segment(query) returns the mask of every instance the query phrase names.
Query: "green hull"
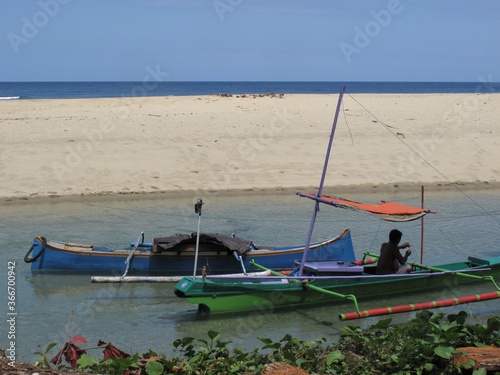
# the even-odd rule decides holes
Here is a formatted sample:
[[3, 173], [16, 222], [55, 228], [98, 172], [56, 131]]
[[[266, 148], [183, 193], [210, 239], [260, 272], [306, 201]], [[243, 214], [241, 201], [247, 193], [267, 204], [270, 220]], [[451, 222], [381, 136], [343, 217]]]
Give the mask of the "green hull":
[[[270, 312], [279, 309], [302, 306], [317, 305], [322, 305], [326, 303], [337, 303], [343, 301], [343, 297], [338, 295], [353, 295], [358, 299], [383, 297], [408, 294], [436, 289], [450, 288], [464, 283], [489, 283], [494, 288], [492, 281], [484, 280], [479, 277], [469, 277], [453, 272], [440, 272], [421, 271], [406, 275], [386, 275], [382, 276], [363, 273], [357, 276], [327, 276], [308, 279], [308, 285], [321, 289], [313, 289], [305, 285], [303, 281], [296, 278], [275, 276], [261, 277], [211, 277], [207, 279], [187, 277], [180, 280], [177, 284], [175, 290], [176, 295], [186, 299], [190, 302], [199, 306], [199, 310], [216, 314], [258, 310]], [[486, 264], [475, 265], [470, 262], [465, 262], [441, 265], [436, 267], [449, 271], [462, 271], [471, 275], [500, 277], [500, 257], [485, 259]], [[339, 294], [334, 296], [331, 292]]]

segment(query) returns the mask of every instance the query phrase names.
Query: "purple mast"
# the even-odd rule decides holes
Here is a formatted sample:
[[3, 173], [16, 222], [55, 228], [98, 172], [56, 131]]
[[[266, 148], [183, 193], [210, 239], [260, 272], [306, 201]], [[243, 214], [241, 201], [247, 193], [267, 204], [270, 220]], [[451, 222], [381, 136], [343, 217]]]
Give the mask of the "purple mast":
[[[318, 189], [317, 198], [321, 196], [328, 166], [329, 159], [331, 151], [334, 135], [335, 132], [341, 104], [344, 92], [345, 92], [345, 86], [342, 86], [340, 92], [336, 110], [334, 118], [331, 132], [325, 160], [321, 179], [320, 184]], [[302, 276], [303, 272], [304, 265], [306, 261], [309, 248], [311, 240], [317, 213], [319, 210], [319, 202], [316, 198], [315, 205], [308, 234], [307, 237], [304, 251], [299, 271], [299, 276]]]

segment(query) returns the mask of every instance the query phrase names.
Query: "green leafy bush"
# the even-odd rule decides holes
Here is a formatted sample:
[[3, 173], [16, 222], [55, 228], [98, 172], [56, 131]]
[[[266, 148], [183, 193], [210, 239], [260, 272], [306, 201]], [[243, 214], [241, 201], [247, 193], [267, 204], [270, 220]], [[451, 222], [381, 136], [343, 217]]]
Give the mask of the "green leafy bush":
[[[220, 374], [260, 374], [268, 363], [283, 362], [305, 370], [310, 373], [321, 374], [369, 375], [374, 374], [460, 374], [473, 368], [471, 361], [463, 365], [453, 364], [451, 360], [456, 353], [456, 348], [467, 346], [500, 346], [499, 330], [500, 324], [500, 316], [489, 318], [486, 324], [467, 322], [469, 318], [466, 312], [446, 316], [442, 313], [437, 314], [427, 311], [421, 311], [404, 326], [391, 326], [391, 319], [382, 319], [364, 331], [358, 326], [347, 326], [342, 329], [338, 343], [328, 343], [324, 337], [311, 342], [299, 340], [288, 334], [279, 341], [274, 341], [268, 338], [258, 338], [264, 346], [250, 351], [229, 347], [230, 341], [221, 341], [219, 333], [209, 330], [207, 339], [198, 339], [187, 337], [175, 340], [172, 344], [174, 351], [173, 358], [168, 358], [153, 351], [140, 355], [136, 354], [131, 356], [117, 349], [110, 344], [100, 345], [96, 348], [105, 348], [105, 359], [99, 360], [85, 353], [85, 349], [81, 349], [82, 354], [76, 362], [78, 371], [96, 374], [158, 375], [177, 374], [213, 375]], [[41, 355], [40, 364], [48, 365], [48, 353], [55, 345], [50, 343], [46, 350]], [[487, 374], [483, 369], [470, 372], [476, 375]], [[68, 366], [59, 365], [59, 369], [68, 369]]]

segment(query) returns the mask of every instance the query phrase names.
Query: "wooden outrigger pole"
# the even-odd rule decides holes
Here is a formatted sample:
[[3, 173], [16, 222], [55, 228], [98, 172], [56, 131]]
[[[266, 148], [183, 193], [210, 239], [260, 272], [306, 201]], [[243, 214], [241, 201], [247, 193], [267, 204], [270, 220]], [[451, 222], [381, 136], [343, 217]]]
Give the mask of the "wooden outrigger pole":
[[313, 212], [304, 250], [302, 260], [300, 264], [299, 272], [299, 276], [302, 276], [303, 272], [304, 265], [307, 259], [307, 255], [311, 241], [312, 235], [317, 214], [319, 210], [319, 198], [321, 197], [324, 183], [326, 176], [327, 169], [335, 132], [339, 114], [343, 96], [345, 91], [345, 86], [342, 86], [340, 92], [335, 114], [330, 135], [330, 137], [326, 155], [321, 179]]
[[[421, 249], [420, 253], [421, 253], [420, 259], [420, 263], [424, 264], [424, 216], [422, 216], [421, 219], [421, 244]], [[424, 202], [424, 186], [422, 186], [421, 189], [421, 208], [424, 209], [425, 209]]]

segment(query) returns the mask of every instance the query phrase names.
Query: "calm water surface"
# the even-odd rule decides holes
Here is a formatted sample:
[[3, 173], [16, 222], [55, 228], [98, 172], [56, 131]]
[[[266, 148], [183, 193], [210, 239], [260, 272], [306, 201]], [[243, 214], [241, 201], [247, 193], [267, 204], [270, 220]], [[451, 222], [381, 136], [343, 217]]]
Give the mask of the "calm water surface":
[[[129, 352], [144, 352], [150, 349], [169, 354], [175, 339], [188, 336], [205, 339], [209, 330], [221, 332], [223, 341], [233, 341], [233, 346], [251, 349], [261, 346], [257, 336], [277, 340], [289, 333], [303, 341], [323, 337], [335, 340], [342, 326], [355, 324], [365, 327], [376, 322], [378, 318], [346, 323], [338, 321], [338, 314], [353, 311], [353, 305], [328, 306], [267, 314], [263, 311], [222, 317], [199, 318], [195, 313], [195, 306], [175, 297], [172, 284], [92, 284], [89, 275], [33, 274], [23, 258], [36, 234], [49, 239], [121, 247], [135, 240], [142, 230], [148, 239], [180, 232], [196, 232], [198, 218], [193, 209], [193, 203], [197, 197], [177, 199], [163, 197], [147, 198], [137, 195], [137, 199], [113, 200], [81, 200], [64, 198], [53, 202], [29, 202], [0, 205], [0, 265], [3, 269], [0, 284], [2, 301], [7, 301], [7, 263], [16, 263], [16, 359], [31, 362], [39, 358], [33, 352], [43, 350], [49, 342], [64, 343], [76, 334], [85, 336], [92, 347], [101, 339]], [[425, 263], [433, 264], [464, 259], [469, 256], [499, 256], [500, 190], [463, 193], [430, 192], [426, 194], [426, 207], [437, 211], [438, 215], [427, 215], [425, 222]], [[261, 245], [281, 245], [304, 244], [313, 208], [312, 201], [288, 193], [244, 196], [204, 196], [205, 205], [202, 217], [202, 230], [224, 234], [233, 233]], [[321, 208], [314, 234], [315, 241], [336, 235], [346, 228], [351, 228], [356, 253], [360, 258], [365, 250], [377, 252], [381, 242], [386, 241], [389, 230], [397, 227], [403, 231], [403, 241], [411, 242], [415, 251], [410, 260], [420, 261], [420, 222], [400, 224], [382, 222], [372, 216], [324, 206]], [[469, 287], [464, 290], [445, 290], [437, 294], [422, 294], [394, 299], [361, 302], [359, 306], [363, 309], [445, 298], [487, 291]], [[350, 194], [349, 199], [367, 201], [392, 200], [420, 206], [420, 198], [418, 190], [414, 195], [406, 193], [375, 195]], [[465, 310], [480, 318], [499, 313], [499, 301], [490, 301], [444, 310], [448, 313]], [[0, 326], [0, 347], [8, 348], [7, 304], [2, 302], [3, 322]], [[393, 322], [403, 323], [415, 314], [393, 315]]]

